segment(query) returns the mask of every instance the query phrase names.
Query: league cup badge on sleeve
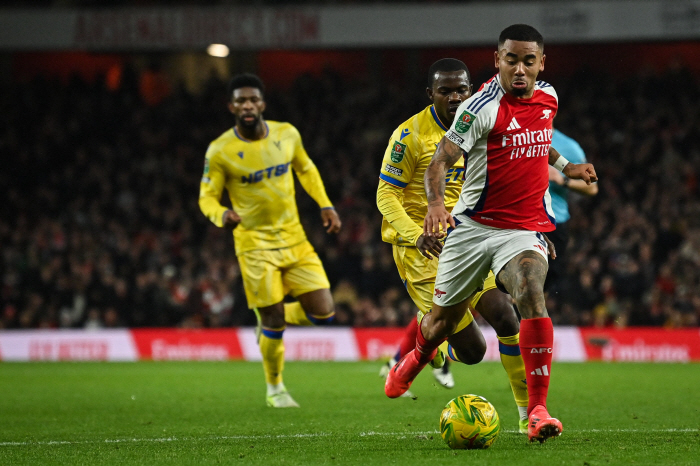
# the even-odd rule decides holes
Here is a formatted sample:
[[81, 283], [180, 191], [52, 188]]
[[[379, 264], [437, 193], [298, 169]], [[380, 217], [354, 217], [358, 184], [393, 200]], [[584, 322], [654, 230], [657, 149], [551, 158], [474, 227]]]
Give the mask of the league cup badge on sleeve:
[[455, 123], [455, 130], [461, 133], [465, 133], [471, 126], [476, 119], [475, 115], [465, 110], [459, 117]]
[[406, 144], [396, 141], [394, 142], [390, 157], [392, 162], [396, 163], [400, 163], [403, 159], [405, 152], [406, 148]]

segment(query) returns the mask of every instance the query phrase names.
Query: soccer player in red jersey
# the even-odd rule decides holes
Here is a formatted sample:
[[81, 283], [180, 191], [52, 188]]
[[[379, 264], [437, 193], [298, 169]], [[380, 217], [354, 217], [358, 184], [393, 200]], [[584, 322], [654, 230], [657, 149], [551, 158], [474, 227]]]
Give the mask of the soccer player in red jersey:
[[[528, 439], [541, 441], [560, 435], [563, 429], [560, 421], [549, 416], [546, 405], [550, 377], [553, 345], [553, 327], [546, 310], [543, 289], [548, 267], [547, 246], [541, 232], [554, 231], [555, 223], [548, 187], [548, 164], [560, 170], [569, 178], [596, 183], [597, 177], [592, 164], [571, 164], [551, 147], [552, 123], [558, 107], [558, 98], [552, 86], [536, 78], [544, 68], [543, 38], [536, 28], [517, 23], [501, 31], [494, 59], [498, 73], [470, 98], [461, 104], [450, 129], [440, 143], [425, 174], [425, 186], [428, 199], [428, 210], [424, 223], [424, 235], [439, 237], [449, 233], [439, 260], [432, 310], [422, 321], [417, 333], [416, 347], [400, 360], [389, 373], [385, 387], [386, 396], [397, 397], [407, 390], [416, 376], [434, 356], [439, 345], [450, 335], [466, 311], [469, 298], [478, 288], [491, 269], [496, 276], [497, 284], [513, 297], [522, 316], [519, 345], [525, 365], [528, 390]], [[444, 200], [446, 172], [463, 154], [467, 153], [465, 180], [459, 200], [451, 213], [446, 210]]]

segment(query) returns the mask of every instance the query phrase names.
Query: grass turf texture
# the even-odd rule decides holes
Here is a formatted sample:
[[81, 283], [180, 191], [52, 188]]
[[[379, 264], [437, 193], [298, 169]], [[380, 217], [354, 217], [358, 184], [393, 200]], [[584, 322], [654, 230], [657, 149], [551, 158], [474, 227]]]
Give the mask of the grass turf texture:
[[[564, 422], [564, 435], [543, 444], [528, 444], [526, 437], [517, 433], [517, 413], [503, 369], [498, 363], [454, 367], [457, 388], [450, 390], [437, 386], [428, 370], [421, 374], [412, 387], [419, 400], [385, 398], [382, 379], [377, 376], [379, 363], [346, 363], [288, 362], [284, 381], [302, 409], [276, 409], [266, 408], [261, 364], [242, 362], [143, 362], [133, 363], [0, 363], [0, 464], [259, 464], [263, 465], [318, 464], [404, 465], [423, 464], [533, 465], [554, 464], [594, 465], [623, 464], [697, 464], [700, 460], [699, 404], [700, 367], [696, 364], [554, 364], [549, 401], [550, 412]], [[437, 432], [442, 407], [452, 398], [463, 393], [478, 393], [493, 402], [502, 420], [502, 430], [492, 449], [481, 451], [450, 451]]]

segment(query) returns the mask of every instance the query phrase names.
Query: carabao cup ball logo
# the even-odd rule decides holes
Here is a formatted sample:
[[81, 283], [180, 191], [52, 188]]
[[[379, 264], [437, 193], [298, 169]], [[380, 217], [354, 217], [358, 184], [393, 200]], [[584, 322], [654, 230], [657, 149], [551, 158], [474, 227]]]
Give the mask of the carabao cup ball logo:
[[500, 431], [500, 419], [493, 405], [484, 398], [477, 395], [463, 395], [450, 401], [445, 407], [441, 414], [440, 421], [441, 436], [451, 449], [485, 449], [490, 447], [495, 441]]
[[457, 120], [455, 124], [455, 130], [461, 133], [465, 133], [471, 126], [477, 117], [466, 110], [462, 112], [462, 113]]

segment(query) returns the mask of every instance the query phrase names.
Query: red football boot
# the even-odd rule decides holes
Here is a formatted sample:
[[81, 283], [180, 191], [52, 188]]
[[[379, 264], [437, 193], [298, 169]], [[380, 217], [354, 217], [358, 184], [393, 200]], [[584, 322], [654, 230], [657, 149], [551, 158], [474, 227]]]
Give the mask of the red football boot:
[[[409, 352], [400, 360], [394, 366], [389, 372], [385, 384], [385, 393], [390, 398], [395, 398], [399, 397], [407, 391], [415, 378], [429, 362], [421, 363], [416, 356], [415, 349]], [[437, 350], [437, 348], [428, 360], [429, 361], [433, 359]]]
[[536, 440], [542, 443], [549, 438], [561, 435], [563, 428], [562, 423], [555, 418], [550, 417], [545, 407], [541, 406], [536, 406], [529, 415], [528, 434], [529, 441], [532, 442]]

